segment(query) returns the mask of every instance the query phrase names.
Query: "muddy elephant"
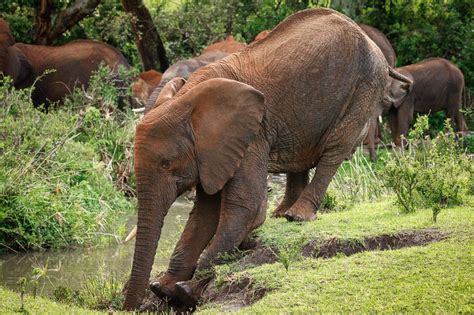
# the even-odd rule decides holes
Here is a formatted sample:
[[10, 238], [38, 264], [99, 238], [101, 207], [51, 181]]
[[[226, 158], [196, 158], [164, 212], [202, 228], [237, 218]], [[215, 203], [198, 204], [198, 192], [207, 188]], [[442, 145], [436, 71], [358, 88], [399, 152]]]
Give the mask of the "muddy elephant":
[[178, 82], [183, 79], [185, 80], [188, 79], [193, 72], [204, 66], [221, 59], [229, 55], [230, 54], [220, 51], [216, 51], [203, 54], [197, 57], [179, 61], [174, 64], [167, 69], [163, 74], [159, 84], [153, 91], [149, 97], [145, 105], [145, 113], [149, 112], [156, 104], [158, 97], [163, 89], [167, 83], [176, 78], [183, 78], [178, 80]]
[[328, 185], [339, 166], [361, 136], [375, 107], [382, 99], [390, 75], [409, 81], [390, 68], [380, 50], [353, 21], [338, 12], [327, 9], [309, 9], [297, 13], [284, 20], [265, 38], [248, 46], [243, 50], [198, 70], [177, 91], [174, 85], [167, 91], [173, 82], [164, 87], [160, 105], [145, 115], [137, 126], [135, 142], [135, 172], [137, 180], [138, 206], [137, 234], [132, 269], [124, 304], [124, 309], [134, 309], [139, 306], [147, 285], [164, 219], [170, 207], [177, 197], [190, 187], [197, 185], [197, 200], [171, 259], [167, 272], [150, 286], [158, 296], [171, 298], [191, 307], [195, 305], [212, 275], [212, 266], [221, 262], [222, 253], [231, 253], [253, 229], [263, 223], [265, 216], [266, 181], [267, 171], [298, 174], [316, 166], [315, 176], [285, 213], [289, 219], [312, 220], [323, 199]]
[[[32, 94], [32, 99], [35, 106], [43, 104], [48, 107], [50, 103], [61, 101], [65, 95], [70, 94], [78, 84], [87, 88], [90, 77], [98, 68], [101, 63], [108, 66], [112, 71], [116, 71], [119, 65], [129, 68], [129, 64], [118, 50], [106, 44], [89, 40], [77, 40], [61, 46], [46, 46], [15, 43], [7, 22], [0, 18], [0, 72], [11, 77], [16, 88], [26, 88], [35, 84], [35, 88]], [[55, 70], [41, 78], [46, 70]]]
[[224, 52], [229, 54], [237, 52], [245, 48], [246, 44], [235, 40], [233, 36], [229, 35], [225, 40], [214, 43], [207, 47], [202, 51], [202, 55], [203, 54], [211, 52]]
[[460, 69], [447, 60], [442, 58], [429, 58], [418, 63], [397, 68], [398, 71], [413, 80], [413, 83], [409, 89], [403, 83], [394, 81], [390, 86], [391, 101], [388, 105], [389, 109], [389, 123], [394, 143], [398, 146], [402, 145], [401, 136], [407, 136], [410, 125], [413, 119], [414, 113], [431, 114], [440, 111], [445, 111], [447, 116], [456, 127], [456, 130], [462, 133], [467, 132], [467, 125], [461, 111], [463, 91], [464, 87], [464, 77]]
[[148, 70], [150, 71], [143, 72], [139, 74], [136, 81], [132, 86], [132, 94], [137, 100], [143, 104], [146, 104], [147, 101], [154, 89], [159, 86], [159, 84], [163, 75], [162, 73], [155, 70]]
[[[388, 62], [389, 66], [394, 67], [396, 63], [396, 54], [391, 44], [387, 38], [382, 32], [375, 28], [364, 24], [358, 24], [362, 29], [377, 45], [380, 49]], [[376, 153], [375, 146], [378, 140], [378, 137], [380, 133], [379, 130], [378, 117], [383, 114], [383, 108], [379, 106], [376, 109], [372, 118], [371, 118], [366, 138], [365, 137], [364, 143], [368, 147], [370, 156], [372, 160], [376, 160]]]

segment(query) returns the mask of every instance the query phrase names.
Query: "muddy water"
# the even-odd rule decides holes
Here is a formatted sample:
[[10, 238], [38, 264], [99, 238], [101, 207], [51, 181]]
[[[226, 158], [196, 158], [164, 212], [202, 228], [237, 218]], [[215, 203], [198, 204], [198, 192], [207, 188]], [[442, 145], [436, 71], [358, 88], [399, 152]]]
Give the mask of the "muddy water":
[[[134, 246], [134, 240], [124, 244], [113, 242], [106, 247], [86, 249], [64, 250], [0, 254], [0, 285], [12, 289], [16, 290], [19, 278], [23, 277], [30, 279], [34, 268], [40, 268], [46, 273], [38, 281], [39, 295], [50, 295], [58, 285], [73, 288], [80, 288], [86, 275], [101, 275], [105, 276], [112, 275], [122, 278], [129, 273], [133, 256]], [[169, 255], [186, 221], [193, 204], [181, 196], [173, 205], [166, 217], [159, 248], [155, 260], [154, 270], [163, 269], [168, 265]], [[131, 217], [129, 224], [129, 231], [134, 225], [137, 218]]]
[[[130, 271], [134, 248], [134, 240], [124, 244], [113, 242], [105, 247], [82, 249], [0, 254], [0, 285], [17, 291], [17, 282], [22, 277], [30, 279], [34, 269], [41, 269], [45, 274], [38, 279], [38, 293], [42, 295], [50, 295], [56, 287], [63, 286], [75, 289], [82, 287], [86, 276], [92, 276], [99, 275], [103, 277], [115, 276], [119, 279], [126, 279]], [[172, 250], [183, 229], [192, 206], [192, 202], [181, 196], [170, 209], [165, 221], [153, 268], [155, 272], [159, 270], [163, 270], [167, 267]], [[274, 204], [281, 199], [285, 180], [283, 176], [273, 175], [273, 180], [268, 183], [273, 188], [273, 192], [269, 194], [269, 202]], [[129, 231], [135, 225], [136, 217], [132, 216], [129, 222]]]

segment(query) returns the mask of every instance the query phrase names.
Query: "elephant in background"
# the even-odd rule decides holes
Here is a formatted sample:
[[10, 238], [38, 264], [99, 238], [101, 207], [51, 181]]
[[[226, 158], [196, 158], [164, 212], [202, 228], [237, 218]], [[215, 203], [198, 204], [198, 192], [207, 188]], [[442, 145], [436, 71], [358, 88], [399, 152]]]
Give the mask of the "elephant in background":
[[402, 145], [401, 135], [407, 136], [410, 124], [413, 119], [414, 113], [430, 114], [440, 111], [445, 111], [447, 116], [456, 127], [457, 131], [463, 133], [467, 132], [467, 125], [461, 111], [463, 91], [464, 87], [464, 77], [460, 69], [447, 60], [442, 58], [429, 58], [418, 63], [397, 68], [396, 70], [408, 77], [412, 79], [413, 83], [408, 89], [403, 83], [395, 81], [391, 83], [390, 90], [391, 101], [384, 106], [389, 107], [389, 123], [393, 140], [398, 147]]
[[202, 51], [202, 55], [211, 52], [222, 52], [230, 54], [233, 53], [237, 52], [245, 48], [246, 44], [235, 40], [233, 36], [229, 35], [225, 40], [214, 43], [207, 47]]
[[[61, 46], [46, 46], [15, 43], [7, 22], [0, 18], [0, 73], [12, 77], [15, 88], [24, 88], [32, 86], [35, 82], [35, 88], [32, 94], [32, 100], [35, 106], [44, 104], [46, 108], [52, 103], [60, 101], [74, 90], [77, 85], [87, 88], [90, 78], [94, 71], [98, 70], [100, 63], [107, 66], [116, 73], [119, 65], [129, 68], [129, 64], [118, 50], [106, 44], [89, 40], [77, 40]], [[40, 78], [46, 70], [56, 70]]]
[[[375, 28], [364, 24], [358, 24], [361, 29], [367, 34], [369, 38], [373, 40], [380, 49], [385, 57], [390, 67], [395, 67], [396, 61], [396, 54], [391, 44], [387, 38], [382, 32]], [[376, 160], [376, 155], [375, 144], [379, 141], [380, 129], [378, 122], [378, 117], [383, 114], [383, 107], [379, 106], [376, 109], [370, 122], [368, 129], [367, 136], [365, 137], [364, 144], [367, 144], [369, 151], [370, 156], [372, 160]]]
[[197, 200], [181, 237], [173, 253], [167, 272], [150, 287], [155, 294], [177, 300], [188, 306], [195, 306], [212, 273], [212, 266], [221, 262], [221, 254], [233, 251], [254, 228], [262, 224], [265, 218], [266, 178], [268, 172], [302, 175], [310, 168], [317, 167], [313, 179], [301, 190], [291, 191], [294, 203], [289, 206], [283, 215], [292, 220], [312, 220], [322, 201], [328, 185], [340, 165], [362, 136], [374, 109], [382, 100], [390, 76], [411, 82], [389, 67], [381, 51], [352, 20], [335, 11], [327, 9], [309, 9], [297, 13], [284, 20], [265, 38], [251, 44], [241, 51], [204, 67], [195, 72], [186, 83], [178, 77], [164, 86], [157, 107], [146, 114], [137, 126], [135, 142], [135, 172], [137, 180], [138, 206], [137, 234], [131, 275], [123, 308], [130, 310], [138, 307], [146, 289], [165, 216], [175, 199], [192, 186], [197, 186]]
[[179, 61], [174, 64], [167, 69], [163, 74], [160, 83], [153, 91], [149, 97], [145, 105], [145, 113], [149, 112], [153, 108], [155, 107], [159, 96], [166, 84], [176, 78], [181, 78], [173, 82], [176, 84], [180, 84], [181, 79], [184, 85], [185, 80], [189, 78], [191, 74], [200, 68], [221, 59], [225, 57], [230, 54], [224, 52], [218, 51], [203, 54], [197, 57]]
[[145, 104], [153, 91], [159, 84], [163, 75], [162, 73], [155, 70], [148, 70], [150, 71], [143, 72], [138, 75], [137, 80], [132, 86], [132, 93], [135, 98], [143, 104]]

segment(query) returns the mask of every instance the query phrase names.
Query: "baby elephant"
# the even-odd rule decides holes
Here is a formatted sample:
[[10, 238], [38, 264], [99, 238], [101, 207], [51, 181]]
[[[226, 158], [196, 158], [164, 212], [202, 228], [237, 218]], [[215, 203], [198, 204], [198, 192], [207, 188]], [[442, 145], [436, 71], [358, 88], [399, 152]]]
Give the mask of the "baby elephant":
[[176, 198], [192, 186], [196, 186], [197, 200], [180, 239], [175, 248], [167, 272], [151, 285], [154, 294], [172, 299], [190, 307], [195, 306], [213, 273], [213, 266], [222, 262], [222, 254], [232, 252], [254, 228], [262, 224], [265, 218], [265, 201], [267, 189], [267, 172], [300, 174], [316, 166], [314, 178], [295, 197], [292, 205], [285, 209], [284, 216], [294, 220], [312, 220], [323, 200], [327, 187], [340, 165], [358, 142], [375, 108], [382, 100], [390, 76], [411, 82], [390, 68], [381, 51], [352, 20], [334, 10], [315, 9], [301, 11], [282, 22], [265, 38], [251, 44], [241, 51], [201, 68], [190, 76], [187, 82], [179, 78], [170, 81], [162, 90], [155, 108], [145, 115], [137, 126], [134, 157], [138, 199], [137, 235], [132, 270], [124, 304], [125, 310], [139, 307], [147, 286], [165, 216]]
[[453, 64], [447, 60], [442, 58], [430, 58], [415, 64], [404, 66], [396, 69], [401, 73], [412, 79], [413, 83], [410, 87], [399, 81], [393, 80], [390, 89], [391, 100], [389, 106], [389, 121], [392, 134], [393, 140], [398, 147], [402, 144], [401, 137], [407, 135], [415, 112], [419, 113], [428, 114], [444, 110], [453, 123], [457, 125], [457, 130], [463, 133], [467, 132], [467, 126], [464, 117], [460, 110], [462, 103], [462, 95], [464, 87], [464, 78], [462, 72]]

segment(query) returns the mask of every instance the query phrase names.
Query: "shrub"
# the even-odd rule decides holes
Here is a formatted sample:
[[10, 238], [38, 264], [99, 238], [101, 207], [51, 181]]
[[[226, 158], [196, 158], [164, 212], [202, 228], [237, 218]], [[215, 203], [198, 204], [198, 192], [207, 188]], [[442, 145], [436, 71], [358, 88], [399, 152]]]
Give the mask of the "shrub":
[[397, 199], [397, 204], [402, 212], [412, 212], [422, 206], [431, 208], [433, 212], [433, 221], [436, 222], [436, 218], [441, 209], [454, 205], [462, 203], [462, 195], [468, 191], [472, 174], [472, 165], [459, 143], [449, 121], [445, 121], [445, 130], [432, 139], [428, 136], [424, 136], [429, 126], [427, 116], [421, 116], [415, 124], [415, 128], [410, 132], [406, 149], [394, 152], [389, 158], [383, 172], [384, 184], [395, 192]]
[[[0, 83], [0, 100], [3, 110], [1, 114], [1, 146], [2, 158], [0, 162], [0, 243], [7, 247], [37, 248], [95, 244], [116, 235], [117, 229], [134, 209], [134, 201], [126, 198], [123, 193], [113, 187], [123, 180], [121, 170], [128, 168], [127, 177], [130, 177], [132, 140], [135, 123], [132, 114], [115, 110], [107, 110], [107, 106], [98, 108], [89, 106], [93, 101], [84, 96], [87, 102], [79, 103], [82, 109], [74, 111], [72, 102], [66, 101], [64, 106], [47, 114], [34, 108], [30, 99], [30, 89], [17, 91], [11, 88], [11, 80], [3, 79]], [[90, 96], [95, 88], [93, 83], [90, 89], [82, 94]], [[79, 102], [78, 90], [71, 98]]]

